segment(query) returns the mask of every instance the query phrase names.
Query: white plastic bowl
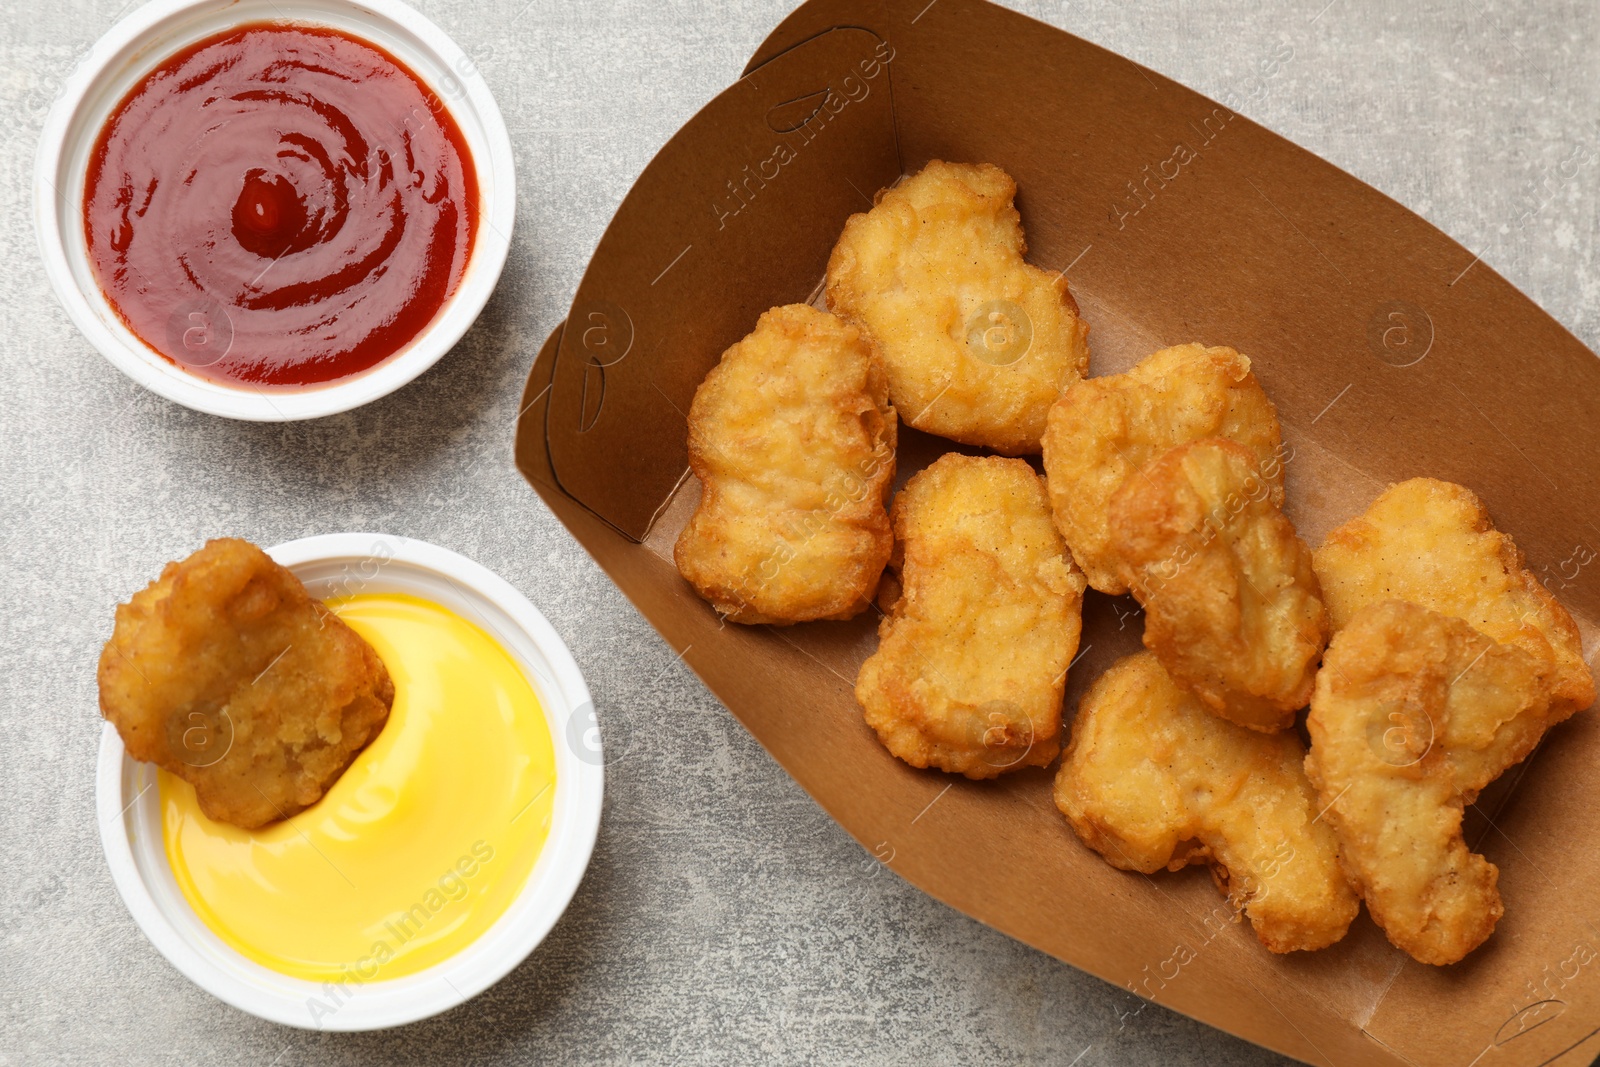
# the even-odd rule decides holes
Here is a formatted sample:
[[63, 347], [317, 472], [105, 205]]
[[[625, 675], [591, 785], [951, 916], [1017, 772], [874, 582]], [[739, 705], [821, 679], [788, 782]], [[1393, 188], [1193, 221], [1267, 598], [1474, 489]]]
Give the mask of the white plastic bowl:
[[[221, 416], [252, 421], [282, 421], [311, 418], [345, 411], [395, 391], [428, 369], [462, 337], [487, 302], [506, 260], [515, 215], [515, 174], [510, 142], [501, 114], [471, 58], [427, 18], [398, 0], [154, 0], [119, 22], [96, 42], [65, 82], [46, 119], [37, 153], [34, 182], [35, 226], [48, 278], [75, 325], [110, 362], [143, 386], [184, 406]], [[321, 386], [268, 390], [208, 380], [170, 363], [139, 340], [117, 316], [94, 277], [87, 253], [82, 204], [88, 159], [96, 136], [121, 98], [145, 75], [182, 47], [240, 24], [264, 21], [296, 21], [332, 27], [383, 47], [417, 74], [440, 98], [458, 123], [476, 167], [481, 194], [479, 225], [464, 278], [442, 312], [407, 348], [366, 372]]]
[[387, 535], [348, 533], [298, 539], [269, 550], [274, 559], [293, 570], [315, 597], [366, 592], [408, 593], [439, 603], [489, 631], [521, 665], [545, 708], [556, 758], [556, 784], [549, 835], [521, 893], [490, 929], [454, 956], [414, 975], [345, 986], [351, 995], [333, 1000], [321, 984], [277, 973], [243, 956], [206, 927], [183, 897], [165, 854], [155, 767], [129, 758], [114, 727], [106, 723], [100, 745], [96, 791], [97, 820], [114, 884], [138, 925], [159, 951], [184, 975], [214, 996], [252, 1015], [298, 1028], [349, 1031], [381, 1029], [420, 1020], [456, 1006], [492, 985], [524, 960], [549, 932], [572, 899], [591, 857], [600, 822], [603, 791], [602, 756], [592, 703], [582, 675], [564, 643], [536, 608], [511, 585], [467, 558], [433, 545]]

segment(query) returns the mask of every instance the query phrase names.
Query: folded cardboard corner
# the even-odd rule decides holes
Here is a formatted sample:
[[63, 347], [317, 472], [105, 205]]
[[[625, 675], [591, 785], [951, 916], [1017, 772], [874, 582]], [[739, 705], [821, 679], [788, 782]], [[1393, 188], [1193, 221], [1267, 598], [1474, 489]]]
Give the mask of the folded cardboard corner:
[[[677, 576], [669, 550], [698, 490], [687, 472], [685, 413], [700, 378], [768, 307], [813, 298], [838, 229], [882, 187], [931, 158], [998, 163], [1016, 178], [1032, 262], [1067, 273], [1091, 331], [1092, 373], [1116, 372], [1163, 345], [1200, 340], [1245, 351], [1285, 422], [1291, 515], [1313, 545], [1391, 481], [1424, 473], [1472, 486], [1585, 628], [1600, 616], [1599, 483], [1583, 474], [1600, 450], [1600, 360], [1468, 251], [1393, 201], [1236, 113], [1249, 99], [1218, 103], [1077, 38], [979, 0], [810, 0], [773, 31], [740, 79], [691, 120], [646, 168], [602, 238], [566, 319], [542, 346], [528, 379], [516, 433], [516, 463], [541, 497], [698, 675], [805, 789], [880, 861], [950, 906], [1127, 990], [1122, 1028], [1151, 1000], [1311, 1064], [1587, 1065], [1600, 1050], [1600, 940], [1592, 920], [1600, 862], [1600, 736], [1591, 713], [1576, 716], [1469, 813], [1469, 842], [1497, 863], [1507, 912], [1493, 939], [1462, 963], [1442, 970], [1410, 962], [1363, 916], [1339, 946], [1281, 958], [1263, 951], [1199, 870], [1151, 878], [1113, 870], [1077, 841], [1051, 803], [1046, 771], [980, 784], [911, 769], [888, 756], [862, 722], [851, 687], [874, 639], [871, 619], [780, 628], [725, 625]], [[1069, 679], [1067, 718], [1089, 680], [1139, 643], [1124, 602], [1090, 594], [1081, 657]], [[938, 442], [909, 433], [901, 479], [938, 452]]]

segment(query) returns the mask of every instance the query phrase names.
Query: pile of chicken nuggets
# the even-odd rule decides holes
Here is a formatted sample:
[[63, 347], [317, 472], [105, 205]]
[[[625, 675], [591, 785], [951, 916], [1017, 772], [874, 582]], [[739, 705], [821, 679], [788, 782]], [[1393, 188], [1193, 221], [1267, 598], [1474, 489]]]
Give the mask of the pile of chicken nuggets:
[[[689, 413], [690, 457], [703, 497], [675, 545], [679, 571], [718, 612], [734, 622], [789, 624], [881, 611], [878, 649], [860, 666], [855, 697], [884, 747], [907, 764], [982, 779], [1058, 761], [1053, 798], [1077, 836], [1116, 868], [1149, 874], [1201, 864], [1271, 952], [1321, 949], [1344, 938], [1362, 903], [1393, 944], [1425, 964], [1453, 964], [1488, 939], [1503, 911], [1494, 864], [1467, 848], [1461, 818], [1483, 788], [1532, 751], [1546, 731], [1596, 698], [1577, 627], [1467, 488], [1423, 477], [1393, 485], [1313, 552], [1286, 516], [1282, 427], [1246, 356], [1230, 348], [1188, 343], [1154, 353], [1124, 373], [1088, 378], [1087, 328], [1063, 276], [1028, 264], [1014, 181], [996, 166], [932, 162], [848, 220], [828, 263], [825, 311], [802, 304], [770, 310], [705, 379]], [[1132, 595], [1144, 609], [1143, 652], [1121, 659], [1090, 685], [1065, 736], [1061, 706], [1088, 590]], [[946, 453], [892, 493], [900, 422], [991, 454]]]

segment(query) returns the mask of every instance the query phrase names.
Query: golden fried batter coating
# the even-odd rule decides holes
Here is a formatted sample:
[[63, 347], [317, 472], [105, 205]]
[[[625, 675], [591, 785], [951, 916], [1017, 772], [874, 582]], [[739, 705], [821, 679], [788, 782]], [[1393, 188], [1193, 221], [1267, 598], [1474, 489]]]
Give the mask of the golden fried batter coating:
[[191, 783], [207, 817], [249, 829], [294, 815], [316, 802], [383, 727], [395, 696], [386, 667], [368, 643], [307, 592], [295, 576], [248, 541], [215, 538], [185, 560], [167, 564], [159, 579], [117, 607], [114, 632], [101, 654], [98, 672], [101, 711], [117, 728], [131, 757], [154, 763]]
[[1551, 663], [1482, 634], [1462, 620], [1394, 599], [1364, 606], [1335, 634], [1318, 677], [1308, 722], [1312, 745], [1306, 767], [1341, 841], [1344, 859], [1374, 918], [1395, 945], [1425, 964], [1453, 964], [1489, 937], [1503, 911], [1494, 864], [1468, 850], [1461, 829], [1463, 810], [1491, 780], [1528, 755], [1549, 726], [1572, 713], [1551, 703]]
[[895, 187], [880, 191], [872, 210], [849, 218], [831, 256], [827, 272], [827, 301], [831, 310], [861, 324], [878, 342], [889, 378], [891, 398], [910, 427], [1012, 456], [1038, 452], [1048, 409], [1064, 387], [1088, 373], [1087, 331], [1064, 277], [1027, 264], [1020, 217], [1013, 205], [1016, 183], [997, 166], [950, 164], [936, 160]]
[[677, 540], [674, 556], [680, 573], [715, 609], [733, 621], [752, 624], [850, 618], [868, 607], [893, 546], [886, 504], [894, 476], [897, 421], [872, 344], [857, 327], [803, 304], [766, 311], [751, 334], [728, 349], [697, 390], [689, 415], [690, 464], [702, 483], [702, 499]]
[[1389, 486], [1362, 515], [1331, 532], [1313, 559], [1335, 629], [1342, 628], [1363, 606], [1389, 599], [1401, 599], [1463, 620], [1496, 641], [1513, 644], [1556, 665], [1552, 681], [1557, 713], [1564, 716], [1595, 702], [1594, 677], [1584, 659], [1579, 631], [1571, 616], [1525, 566], [1522, 554], [1510, 536], [1495, 529], [1479, 497], [1458, 484], [1420, 477]]
[[1055, 786], [1055, 802], [1084, 842], [1117, 868], [1147, 873], [1204, 862], [1234, 907], [1244, 909], [1260, 942], [1274, 952], [1320, 949], [1342, 939], [1360, 904], [1340, 866], [1334, 833], [1318, 816], [1320, 807], [1301, 767], [1306, 750], [1293, 732], [1265, 735], [1218, 719], [1172, 681], [1152, 653], [1124, 657], [1097, 680], [1081, 702]]
[[1157, 351], [1123, 374], [1086, 379], [1070, 386], [1052, 408], [1043, 442], [1043, 456], [1056, 524], [1093, 589], [1113, 595], [1128, 592], [1112, 551], [1107, 515], [1110, 498], [1130, 476], [1177, 445], [1213, 436], [1232, 440], [1250, 449], [1278, 507], [1283, 505], [1281, 433], [1276, 411], [1250, 371], [1250, 361], [1231, 348], [1189, 344]]
[[979, 780], [1019, 767], [1048, 765], [1059, 752], [1060, 710], [1066, 672], [1079, 644], [1084, 579], [1072, 564], [1050, 519], [1043, 482], [1022, 460], [947, 454], [912, 478], [895, 500], [893, 512], [900, 597], [880, 626], [880, 647], [860, 669], [855, 693], [869, 723], [892, 754], [917, 767], [933, 767]]
[[1314, 674], [1329, 628], [1309, 550], [1272, 498], [1274, 485], [1258, 472], [1256, 454], [1233, 442], [1214, 438], [1179, 446], [1128, 479], [1109, 502], [1109, 521], [1122, 578], [1147, 611], [1143, 640], [1175, 680], [1221, 716], [1239, 725], [1270, 732], [1292, 726], [1295, 711], [1309, 702]]

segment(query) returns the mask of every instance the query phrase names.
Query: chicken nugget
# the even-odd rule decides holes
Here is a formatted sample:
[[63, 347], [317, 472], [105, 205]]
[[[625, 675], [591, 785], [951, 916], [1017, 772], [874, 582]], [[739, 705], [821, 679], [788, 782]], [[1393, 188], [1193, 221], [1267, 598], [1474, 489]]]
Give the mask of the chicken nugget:
[[729, 348], [698, 388], [689, 413], [689, 463], [702, 484], [702, 498], [676, 542], [674, 557], [680, 573], [716, 610], [732, 621], [751, 624], [851, 618], [869, 605], [892, 549], [893, 538], [886, 507], [894, 476], [897, 420], [872, 343], [856, 326], [804, 304], [766, 311], [751, 334]]
[[1158, 351], [1124, 373], [1082, 380], [1069, 387], [1051, 409], [1043, 443], [1043, 456], [1056, 524], [1093, 589], [1113, 595], [1128, 592], [1112, 551], [1107, 515], [1110, 498], [1130, 476], [1177, 445], [1213, 436], [1235, 441], [1253, 452], [1261, 477], [1269, 484], [1272, 502], [1282, 507], [1283, 457], [1280, 426], [1275, 409], [1250, 371], [1250, 360], [1231, 348], [1188, 344]]
[[101, 714], [115, 725], [130, 756], [153, 763], [191, 783], [206, 817], [250, 829], [296, 814], [318, 801], [386, 722], [395, 694], [389, 673], [371, 646], [306, 591], [298, 579], [256, 546], [237, 538], [214, 539], [182, 562], [168, 563], [158, 579], [116, 609], [114, 632], [100, 656], [98, 675]]
[[894, 501], [893, 516], [897, 544], [893, 566], [901, 593], [880, 625], [880, 646], [859, 671], [855, 694], [868, 722], [891, 753], [916, 767], [932, 767], [981, 780], [1016, 768], [1048, 765], [1059, 752], [1060, 710], [1067, 669], [1079, 645], [1084, 579], [1072, 564], [1050, 520], [1043, 482], [1022, 460], [947, 454], [913, 477]]
[[1334, 629], [1343, 628], [1363, 606], [1397, 598], [1461, 619], [1493, 639], [1514, 645], [1555, 664], [1552, 683], [1557, 712], [1564, 716], [1595, 702], [1594, 675], [1584, 660], [1580, 633], [1570, 614], [1524, 565], [1523, 555], [1510, 536], [1495, 529], [1479, 497], [1458, 484], [1419, 477], [1390, 486], [1359, 517], [1334, 530], [1313, 556]]
[[1463, 809], [1496, 777], [1529, 754], [1549, 726], [1572, 713], [1552, 702], [1552, 664], [1513, 645], [1498, 643], [1460, 619], [1392, 599], [1362, 607], [1334, 635], [1318, 678], [1307, 723], [1312, 743], [1306, 767], [1342, 845], [1343, 856], [1374, 918], [1394, 944], [1422, 963], [1441, 965], [1458, 961], [1490, 936], [1503, 911], [1494, 864], [1468, 850], [1462, 832]]
[[1087, 330], [1063, 275], [1028, 265], [1020, 216], [1013, 205], [1016, 183], [996, 166], [952, 164], [934, 160], [914, 176], [878, 194], [872, 211], [851, 215], [832, 253], [827, 270], [827, 301], [830, 309], [862, 325], [881, 346], [891, 398], [910, 427], [1012, 456], [1038, 452], [1048, 409], [1064, 387], [1088, 372]]
[[1335, 834], [1318, 816], [1320, 806], [1301, 766], [1306, 750], [1294, 732], [1263, 734], [1220, 720], [1172, 681], [1153, 654], [1145, 652], [1123, 658], [1097, 679], [1081, 703], [1054, 787], [1055, 802], [1082, 840], [1117, 868], [1147, 873], [1204, 862], [1235, 909], [1243, 909], [1261, 943], [1274, 952], [1320, 949], [1341, 940], [1359, 910], [1359, 901], [1340, 865]]
[[1309, 550], [1273, 499], [1273, 484], [1258, 471], [1256, 454], [1240, 444], [1214, 438], [1179, 446], [1128, 479], [1109, 501], [1109, 524], [1122, 578], [1146, 610], [1144, 640], [1173, 678], [1219, 715], [1239, 725], [1268, 732], [1287, 728], [1310, 698], [1315, 670], [1330, 630]]

